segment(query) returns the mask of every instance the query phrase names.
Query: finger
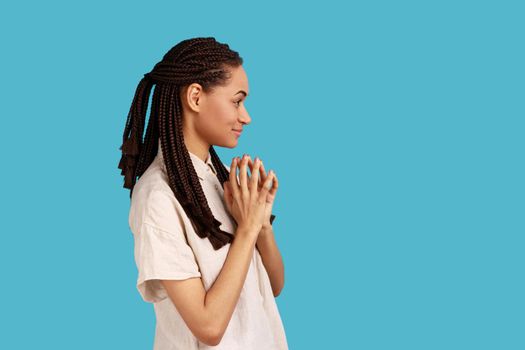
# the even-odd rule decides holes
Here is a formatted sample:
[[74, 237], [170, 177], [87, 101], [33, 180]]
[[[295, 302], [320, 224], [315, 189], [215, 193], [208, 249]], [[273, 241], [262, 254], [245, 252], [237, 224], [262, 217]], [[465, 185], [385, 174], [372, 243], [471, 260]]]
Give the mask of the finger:
[[224, 183], [224, 196], [226, 197], [230, 197], [232, 193], [231, 186], [231, 185], [228, 179]]
[[257, 195], [259, 183], [259, 172], [260, 160], [256, 159], [252, 166], [252, 170], [250, 180], [250, 192]]
[[278, 188], [278, 179], [275, 173], [273, 173], [273, 183], [272, 187], [269, 192], [271, 195], [275, 195]]
[[266, 172], [262, 161], [261, 160], [261, 164], [259, 169], [260, 171], [261, 187], [262, 185], [262, 184], [266, 178]]
[[273, 203], [274, 199], [275, 201], [275, 196], [277, 189], [278, 184], [278, 180], [276, 175], [274, 171], [272, 169], [272, 177], [273, 175], [272, 181], [273, 179], [272, 183], [271, 187], [270, 187], [266, 198], [266, 202], [269, 203]]
[[263, 183], [263, 185], [261, 191], [260, 191], [258, 199], [260, 203], [264, 203], [266, 202], [266, 198], [269, 191], [272, 186], [271, 179], [272, 181], [273, 176], [273, 172], [270, 170], [268, 174], [268, 175]]
[[239, 171], [240, 171], [239, 175], [240, 181], [240, 191], [244, 198], [248, 199], [249, 197], [248, 183], [247, 166], [248, 160], [248, 156], [245, 154], [241, 160], [239, 167]]
[[248, 159], [248, 161], [247, 165], [250, 170], [250, 173], [252, 176], [253, 172], [254, 161], [253, 161], [250, 159]]
[[[250, 158], [250, 160], [249, 162], [251, 174], [253, 175], [254, 171], [254, 166], [255, 160], [253, 161], [252, 162]], [[262, 186], [262, 181], [261, 176], [258, 177], [257, 185], [257, 189], [260, 190]], [[261, 158], [255, 157], [260, 160], [259, 161], [260, 165], [262, 165], [262, 161], [259, 159]], [[260, 175], [260, 171], [259, 174]]]
[[229, 182], [233, 197], [236, 197], [240, 195], [240, 190], [239, 185], [237, 179], [237, 157], [233, 158], [231, 163], [229, 175]]
[[228, 209], [230, 209], [229, 206], [231, 199], [231, 193], [229, 181], [228, 180], [224, 182], [224, 200]]

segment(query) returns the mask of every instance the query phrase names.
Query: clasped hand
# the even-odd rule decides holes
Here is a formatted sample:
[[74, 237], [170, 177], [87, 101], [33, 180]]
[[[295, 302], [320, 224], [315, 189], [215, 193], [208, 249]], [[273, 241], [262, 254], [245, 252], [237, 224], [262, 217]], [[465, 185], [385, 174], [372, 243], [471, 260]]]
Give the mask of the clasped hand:
[[[271, 169], [267, 175], [262, 161], [257, 157], [253, 162], [249, 155], [245, 154], [242, 159], [238, 157], [233, 158], [231, 163], [229, 180], [224, 183], [224, 196], [227, 209], [236, 221], [239, 227], [241, 226], [249, 230], [259, 231], [263, 228], [271, 228], [270, 217], [272, 213], [272, 209], [278, 187], [278, 181], [275, 174]], [[239, 169], [239, 174], [237, 178], [237, 169]], [[250, 170], [250, 175], [248, 175], [248, 167]]]

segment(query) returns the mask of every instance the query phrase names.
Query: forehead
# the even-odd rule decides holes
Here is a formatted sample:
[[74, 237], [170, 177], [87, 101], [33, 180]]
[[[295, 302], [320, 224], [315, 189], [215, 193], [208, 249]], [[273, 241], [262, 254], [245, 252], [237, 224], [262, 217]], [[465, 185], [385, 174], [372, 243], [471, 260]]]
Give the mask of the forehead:
[[228, 87], [232, 89], [236, 89], [235, 92], [236, 92], [241, 89], [247, 92], [249, 87], [247, 74], [246, 73], [242, 66], [241, 66], [231, 69], [231, 75], [230, 80], [228, 84]]

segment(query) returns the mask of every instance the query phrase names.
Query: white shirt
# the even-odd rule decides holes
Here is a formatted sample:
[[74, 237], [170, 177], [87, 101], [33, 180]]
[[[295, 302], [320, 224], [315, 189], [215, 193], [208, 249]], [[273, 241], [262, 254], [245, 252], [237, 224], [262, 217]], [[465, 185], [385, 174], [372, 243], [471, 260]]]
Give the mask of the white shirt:
[[[284, 329], [267, 272], [257, 249], [255, 249], [238, 302], [220, 344], [216, 346], [209, 346], [199, 341], [189, 329], [158, 279], [181, 280], [193, 277], [201, 277], [206, 291], [211, 287], [223, 267], [230, 245], [226, 244], [218, 250], [214, 250], [208, 238], [202, 239], [197, 235], [191, 222], [169, 186], [160, 143], [158, 153], [151, 165], [137, 181], [133, 190], [129, 216], [129, 225], [134, 237], [134, 254], [138, 271], [137, 288], [143, 300], [154, 304], [156, 323], [154, 350], [195, 350], [199, 349], [258, 350], [287, 350], [288, 346]], [[237, 225], [227, 210], [224, 201], [224, 193], [209, 154], [206, 163], [189, 151], [190, 156], [211, 210], [215, 218], [221, 222], [220, 229], [234, 233]]]

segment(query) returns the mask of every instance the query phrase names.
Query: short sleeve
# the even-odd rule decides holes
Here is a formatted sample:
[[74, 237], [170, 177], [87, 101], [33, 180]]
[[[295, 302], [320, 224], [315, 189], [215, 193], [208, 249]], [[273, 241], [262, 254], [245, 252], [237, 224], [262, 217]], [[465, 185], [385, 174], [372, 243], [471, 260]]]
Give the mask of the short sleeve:
[[[158, 302], [168, 297], [167, 293], [160, 280], [182, 280], [194, 277], [201, 277], [201, 273], [193, 251], [187, 242], [182, 222], [171, 200], [165, 194], [152, 196], [147, 203], [149, 207], [145, 210], [146, 214], [138, 232], [134, 235], [135, 243], [135, 259], [138, 271], [137, 288], [144, 301], [153, 303]], [[172, 221], [168, 227], [161, 225], [168, 220]]]

